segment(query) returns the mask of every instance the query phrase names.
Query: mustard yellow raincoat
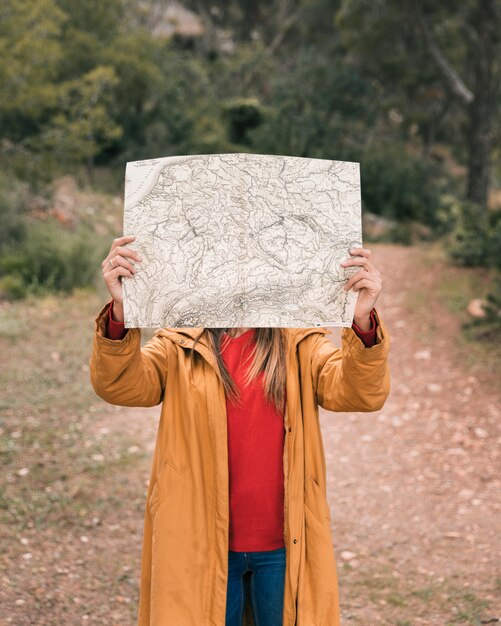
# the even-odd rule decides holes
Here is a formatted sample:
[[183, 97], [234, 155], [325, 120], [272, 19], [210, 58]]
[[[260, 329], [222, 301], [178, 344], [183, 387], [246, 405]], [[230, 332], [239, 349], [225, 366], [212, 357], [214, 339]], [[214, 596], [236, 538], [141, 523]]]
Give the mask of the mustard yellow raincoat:
[[[141, 329], [130, 329], [122, 340], [105, 338], [108, 302], [96, 317], [89, 376], [95, 392], [109, 403], [122, 406], [150, 407], [162, 404], [145, 507], [138, 626], [225, 626], [229, 514], [226, 404], [223, 387], [215, 359], [204, 339], [197, 343], [194, 364], [190, 366], [190, 349], [202, 328], [158, 328], [151, 339], [141, 348]], [[338, 349], [326, 336], [330, 331], [321, 327], [284, 330], [287, 338], [287, 403], [284, 418], [285, 440], [283, 456], [284, 478], [284, 538], [286, 550], [286, 568], [283, 615], [283, 626], [339, 626], [338, 584], [329, 506], [326, 496], [326, 467], [317, 405], [331, 411], [368, 412], [382, 409], [390, 391], [389, 338], [385, 325], [374, 309], [378, 324], [376, 345], [367, 349], [351, 327], [341, 329], [342, 347]], [[254, 624], [247, 602], [244, 625]]]

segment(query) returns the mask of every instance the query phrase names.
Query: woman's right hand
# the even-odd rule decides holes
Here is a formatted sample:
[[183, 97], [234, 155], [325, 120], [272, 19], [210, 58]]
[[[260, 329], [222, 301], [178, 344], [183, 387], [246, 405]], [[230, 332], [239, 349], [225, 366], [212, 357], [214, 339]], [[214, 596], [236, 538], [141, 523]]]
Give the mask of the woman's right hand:
[[124, 236], [114, 240], [111, 246], [110, 251], [106, 258], [101, 263], [103, 278], [110, 293], [114, 301], [114, 305], [113, 309], [115, 314], [119, 314], [123, 309], [122, 276], [131, 277], [135, 274], [136, 270], [133, 264], [134, 260], [140, 262], [142, 260], [139, 254], [129, 247], [125, 247], [125, 244], [132, 242], [136, 236]]

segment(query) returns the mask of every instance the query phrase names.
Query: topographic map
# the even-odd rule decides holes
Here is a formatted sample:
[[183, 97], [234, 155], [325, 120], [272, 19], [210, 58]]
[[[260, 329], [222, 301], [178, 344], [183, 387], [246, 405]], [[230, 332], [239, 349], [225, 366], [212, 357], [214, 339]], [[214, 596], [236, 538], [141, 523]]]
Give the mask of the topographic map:
[[349, 276], [361, 270], [360, 266], [341, 267], [339, 263], [350, 257], [348, 249], [362, 246], [360, 179], [359, 163], [321, 159], [242, 153], [229, 153], [170, 157], [126, 163], [124, 234], [136, 236], [131, 245], [143, 258], [133, 278], [123, 278], [125, 327], [276, 327], [351, 326], [358, 292], [342, 288]]

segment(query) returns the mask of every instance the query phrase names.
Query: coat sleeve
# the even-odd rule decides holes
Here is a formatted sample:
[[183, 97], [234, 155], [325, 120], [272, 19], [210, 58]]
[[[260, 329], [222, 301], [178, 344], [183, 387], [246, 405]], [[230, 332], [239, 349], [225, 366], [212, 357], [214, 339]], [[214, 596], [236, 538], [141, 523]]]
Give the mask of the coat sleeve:
[[95, 327], [90, 365], [90, 380], [96, 394], [109, 403], [122, 406], [134, 406], [149, 407], [158, 405], [162, 401], [167, 375], [167, 351], [166, 340], [155, 334], [145, 346], [141, 348], [141, 331], [137, 328], [130, 328], [122, 339], [113, 339], [106, 337], [106, 327], [110, 303], [106, 303], [95, 320]]
[[377, 320], [376, 344], [367, 348], [352, 328], [343, 328], [341, 335], [342, 343], [341, 349], [337, 347], [323, 334], [315, 334], [312, 350], [312, 372], [313, 384], [318, 404], [327, 410], [345, 412], [369, 412], [381, 409], [384, 405], [390, 391], [390, 372], [388, 360], [390, 340], [386, 326], [379, 316], [377, 310], [372, 309]]

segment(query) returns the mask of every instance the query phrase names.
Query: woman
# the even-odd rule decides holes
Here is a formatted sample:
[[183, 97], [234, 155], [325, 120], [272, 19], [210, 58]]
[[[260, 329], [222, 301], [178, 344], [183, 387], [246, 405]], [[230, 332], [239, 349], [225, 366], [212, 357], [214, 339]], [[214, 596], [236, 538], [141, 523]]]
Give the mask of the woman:
[[[121, 279], [133, 277], [140, 257], [129, 245], [135, 237], [116, 238], [102, 264], [103, 277], [113, 299], [97, 315], [90, 366], [91, 382], [97, 394], [110, 403], [125, 406], [162, 406], [146, 501], [140, 587], [139, 626], [236, 626], [242, 623], [263, 626], [339, 626], [338, 588], [326, 490], [325, 460], [317, 406], [333, 411], [375, 411], [383, 407], [390, 390], [389, 335], [374, 306], [383, 284], [368, 248], [355, 248], [342, 266], [360, 265], [362, 269], [349, 278], [344, 287], [359, 292], [352, 328], [342, 328], [342, 348], [336, 348], [327, 338], [325, 328], [239, 328], [235, 329], [159, 328], [143, 348], [139, 328], [124, 329]], [[244, 600], [243, 573], [250, 584], [250, 603]]]

